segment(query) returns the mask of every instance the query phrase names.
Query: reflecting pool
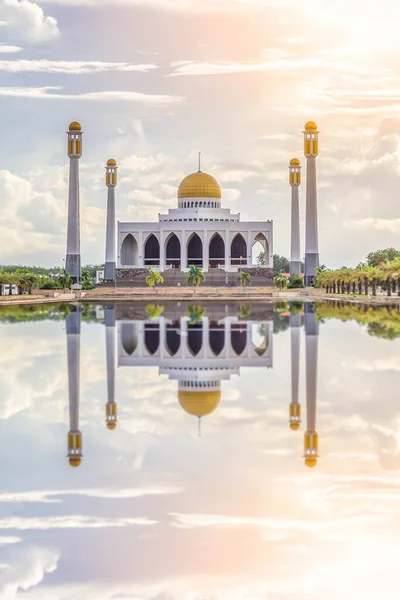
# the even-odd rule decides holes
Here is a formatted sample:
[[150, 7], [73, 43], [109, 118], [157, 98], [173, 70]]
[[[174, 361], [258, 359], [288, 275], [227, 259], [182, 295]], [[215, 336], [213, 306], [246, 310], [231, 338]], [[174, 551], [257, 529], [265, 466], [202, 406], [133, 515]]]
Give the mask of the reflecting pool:
[[398, 598], [397, 577], [400, 542], [400, 307], [376, 307], [335, 303], [199, 304], [162, 306], [137, 304], [12, 306], [0, 308], [0, 439], [0, 597], [48, 600], [266, 600]]

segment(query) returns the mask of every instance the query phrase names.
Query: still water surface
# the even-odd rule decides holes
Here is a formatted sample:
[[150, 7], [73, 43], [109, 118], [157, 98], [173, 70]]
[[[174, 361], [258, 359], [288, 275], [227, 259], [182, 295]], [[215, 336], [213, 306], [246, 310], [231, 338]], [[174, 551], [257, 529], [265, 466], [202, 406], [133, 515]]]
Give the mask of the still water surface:
[[398, 598], [398, 556], [400, 548], [400, 411], [399, 394], [400, 346], [397, 308], [385, 315], [368, 308], [359, 309], [355, 320], [347, 309], [308, 305], [192, 306], [182, 305], [160, 308], [131, 305], [54, 307], [0, 309], [0, 597], [45, 600], [269, 600]]

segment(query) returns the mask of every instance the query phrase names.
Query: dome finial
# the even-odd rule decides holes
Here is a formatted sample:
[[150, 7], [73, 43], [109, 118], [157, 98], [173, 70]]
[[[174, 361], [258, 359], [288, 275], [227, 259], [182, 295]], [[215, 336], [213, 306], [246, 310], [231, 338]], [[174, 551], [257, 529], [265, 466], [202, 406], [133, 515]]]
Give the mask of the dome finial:
[[201, 172], [201, 152], [198, 152], [199, 159], [198, 162], [199, 165], [198, 172]]

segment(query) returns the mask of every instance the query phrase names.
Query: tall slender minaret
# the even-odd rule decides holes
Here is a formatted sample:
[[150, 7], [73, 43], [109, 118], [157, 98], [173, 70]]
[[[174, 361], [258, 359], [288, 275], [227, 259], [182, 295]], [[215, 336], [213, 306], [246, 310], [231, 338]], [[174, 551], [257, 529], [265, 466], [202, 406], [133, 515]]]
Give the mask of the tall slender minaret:
[[104, 279], [107, 281], [115, 281], [115, 269], [116, 265], [115, 252], [115, 188], [117, 184], [117, 162], [113, 159], [108, 159], [106, 166], [106, 185], [108, 189], [107, 204], [106, 246], [105, 265]]
[[307, 159], [306, 192], [306, 228], [305, 251], [305, 285], [310, 286], [315, 275], [316, 269], [319, 265], [318, 238], [317, 199], [316, 166], [316, 158], [318, 155], [318, 129], [316, 123], [310, 121], [305, 124], [304, 139], [304, 152]]
[[301, 314], [290, 315], [291, 341], [291, 397], [289, 425], [292, 430], [297, 430], [300, 428], [301, 420], [301, 406], [299, 402], [299, 371], [300, 349], [301, 316]]
[[311, 304], [305, 304], [305, 331], [306, 353], [306, 387], [307, 419], [307, 429], [304, 436], [304, 456], [306, 466], [311, 467], [316, 466], [318, 457], [318, 434], [316, 430], [317, 394], [318, 354], [318, 345], [319, 325], [315, 313]]
[[291, 200], [291, 244], [290, 267], [290, 274], [301, 275], [300, 239], [300, 227], [299, 204], [299, 188], [301, 181], [301, 168], [299, 159], [294, 158], [290, 161], [289, 168], [289, 181], [292, 189]]
[[116, 428], [117, 422], [117, 406], [115, 402], [115, 307], [106, 307], [105, 312], [106, 349], [107, 381], [107, 393], [106, 416], [106, 424], [108, 429], [112, 430]]
[[72, 278], [72, 284], [80, 284], [81, 268], [80, 243], [80, 210], [79, 187], [79, 159], [82, 155], [82, 134], [81, 125], [77, 122], [72, 122], [67, 133], [68, 137], [68, 155], [70, 159], [69, 189], [68, 200], [67, 248], [66, 251], [66, 270]]
[[81, 464], [82, 452], [82, 435], [79, 429], [79, 403], [80, 381], [80, 343], [81, 317], [80, 306], [73, 305], [71, 310], [66, 319], [67, 355], [68, 372], [69, 404], [70, 428], [68, 435], [68, 456], [70, 465], [76, 467]]

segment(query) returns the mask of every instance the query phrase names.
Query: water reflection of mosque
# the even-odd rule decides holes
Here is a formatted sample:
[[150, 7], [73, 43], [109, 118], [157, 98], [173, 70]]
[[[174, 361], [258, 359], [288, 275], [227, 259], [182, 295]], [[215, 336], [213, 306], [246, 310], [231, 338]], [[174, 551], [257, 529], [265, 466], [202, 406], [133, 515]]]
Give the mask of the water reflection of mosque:
[[[210, 414], [217, 408], [221, 399], [221, 382], [240, 373], [240, 366], [272, 368], [273, 341], [271, 320], [246, 321], [232, 316], [204, 316], [203, 312], [182, 316], [173, 315], [169, 318], [160, 315], [154, 320], [141, 321], [122, 318], [117, 321], [115, 307], [106, 307], [105, 312], [107, 383], [106, 426], [111, 430], [117, 427], [117, 406], [115, 401], [116, 325], [117, 331], [118, 366], [159, 366], [159, 372], [178, 382], [178, 399], [182, 408], [189, 414], [200, 418]], [[79, 383], [80, 327], [81, 315], [79, 306], [73, 306], [66, 320], [70, 415], [70, 430], [68, 436], [68, 455], [71, 466], [79, 466], [82, 456], [82, 435], [79, 429]], [[304, 318], [306, 338], [306, 372], [307, 428], [304, 439], [304, 454], [306, 466], [312, 467], [316, 465], [318, 454], [318, 436], [316, 428], [317, 358], [318, 323], [310, 306], [306, 306]], [[299, 364], [301, 315], [292, 315], [290, 320], [291, 330], [291, 362], [292, 398], [289, 421], [291, 429], [298, 430], [301, 423], [299, 397]]]

